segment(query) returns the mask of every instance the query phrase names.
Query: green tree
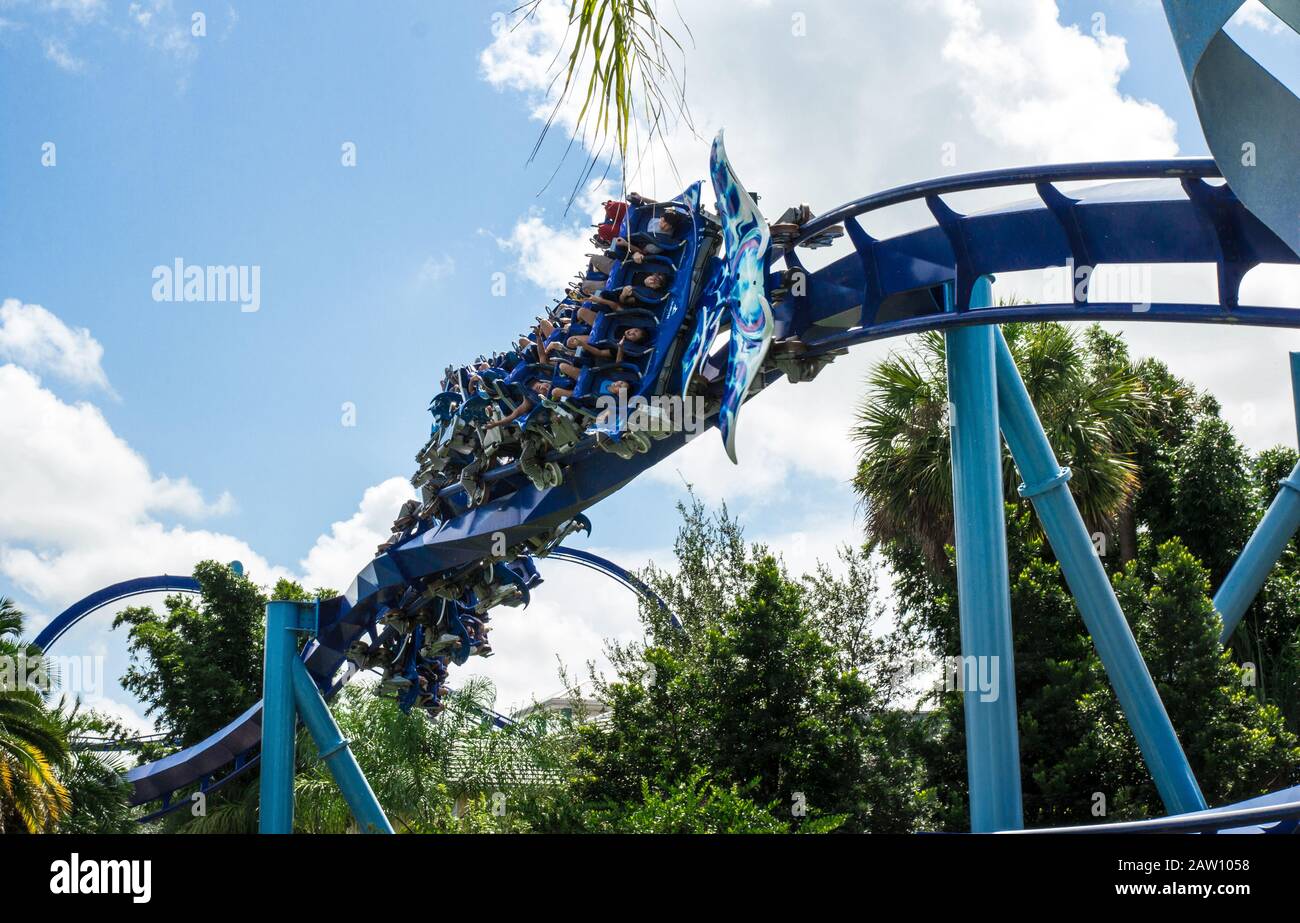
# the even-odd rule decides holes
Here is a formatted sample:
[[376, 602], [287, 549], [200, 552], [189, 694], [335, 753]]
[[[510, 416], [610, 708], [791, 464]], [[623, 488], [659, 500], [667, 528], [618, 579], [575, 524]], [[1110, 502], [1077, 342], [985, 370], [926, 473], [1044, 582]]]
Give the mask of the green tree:
[[[1163, 545], [1179, 535], [1195, 555], [1204, 555], [1215, 583], [1227, 572], [1271, 494], [1270, 483], [1287, 470], [1292, 454], [1274, 450], [1252, 460], [1219, 415], [1219, 404], [1150, 359], [1133, 362], [1121, 338], [1093, 326], [1072, 344], [1050, 325], [1026, 325], [1034, 331], [1008, 338], [1053, 444], [1074, 473], [1071, 485], [1091, 526], [1118, 538], [1119, 555], [1102, 553], [1107, 568], [1125, 575], [1127, 598], [1145, 621], [1153, 618], [1149, 597], [1170, 565]], [[1091, 792], [1107, 793], [1111, 818], [1143, 816], [1163, 811], [1052, 553], [1034, 522], [1030, 506], [1008, 491], [1008, 543], [1026, 819], [1030, 825], [1089, 821]], [[932, 511], [950, 502], [946, 480], [937, 494], [932, 489], [949, 462], [942, 417], [924, 409], [945, 397], [940, 341], [919, 349], [923, 358], [891, 356], [872, 376], [861, 424], [862, 463], [857, 484], [868, 509], [868, 534], [886, 559], [894, 581], [900, 626], [898, 643], [950, 656], [960, 652], [950, 520], [936, 528]], [[1274, 713], [1258, 711], [1260, 703], [1295, 707], [1300, 592], [1293, 544], [1248, 615], [1236, 645], [1260, 665], [1258, 699], [1251, 699], [1228, 659], [1231, 678], [1221, 668], [1216, 643], [1192, 658], [1187, 637], [1174, 631], [1138, 633], [1148, 658], [1195, 663], [1205, 698], [1187, 695], [1185, 723], [1198, 713], [1214, 731], [1185, 741], [1190, 759], [1207, 773], [1206, 793], [1259, 793], [1292, 752]], [[926, 777], [943, 827], [965, 827], [965, 761], [961, 696], [941, 695], [927, 719]], [[919, 490], [889, 466], [913, 457], [913, 447], [941, 444], [943, 451], [926, 461], [936, 475]], [[1176, 567], [1196, 632], [1215, 632], [1196, 614], [1211, 608], [1204, 587]], [[1221, 739], [1239, 734], [1262, 748], [1256, 752]], [[872, 528], [875, 508], [884, 508], [886, 528]], [[1126, 468], [1132, 477], [1126, 489], [1116, 473]], [[1225, 783], [1235, 772], [1241, 781], [1234, 790]], [[920, 407], [911, 418], [906, 410], [913, 399]], [[870, 411], [877, 399], [888, 406]]]
[[199, 601], [188, 595], [177, 594], [166, 597], [163, 615], [146, 606], [130, 607], [117, 614], [112, 627], [127, 626], [131, 664], [120, 682], [145, 705], [147, 715], [155, 717], [161, 728], [177, 736], [184, 747], [201, 741], [260, 699], [263, 655], [263, 622], [266, 597], [255, 583], [226, 565], [204, 560], [195, 566], [194, 575], [200, 586]]
[[[563, 798], [566, 770], [575, 741], [567, 718], [537, 712], [513, 727], [496, 729], [483, 717], [496, 695], [491, 684], [481, 678], [464, 683], [451, 697], [447, 709], [434, 720], [417, 710], [404, 715], [391, 698], [375, 696], [375, 688], [351, 684], [332, 705], [333, 713], [360, 766], [395, 829], [401, 832], [524, 832], [548, 825], [557, 814], [556, 801]], [[301, 832], [335, 833], [348, 831], [354, 822], [327, 768], [319, 761], [314, 744], [303, 736], [298, 751], [303, 768], [295, 779], [296, 826]]]
[[[945, 345], [942, 333], [932, 331], [918, 335], [913, 351], [891, 354], [871, 370], [852, 434], [861, 455], [854, 485], [866, 508], [868, 543], [914, 542], [932, 567], [945, 568], [944, 546], [952, 541], [951, 447], [948, 427]], [[1060, 462], [1075, 471], [1071, 486], [1085, 520], [1094, 528], [1108, 527], [1128, 503], [1137, 485], [1136, 464], [1132, 457], [1148, 407], [1148, 397], [1134, 368], [1120, 355], [1098, 353], [1107, 341], [1080, 338], [1064, 325], [1053, 323], [1009, 324], [1003, 331]], [[1015, 499], [1018, 479], [1008, 453], [1004, 453], [1006, 498]]]
[[131, 788], [124, 778], [125, 762], [121, 754], [99, 752], [77, 745], [77, 739], [85, 737], [110, 740], [126, 740], [133, 734], [119, 722], [76, 703], [69, 705], [62, 703], [57, 713], [65, 738], [70, 741], [71, 753], [63, 777], [70, 794], [70, 813], [58, 826], [59, 833], [92, 833], [129, 834], [138, 832], [137, 810], [130, 805]]
[[[710, 780], [704, 770], [697, 769], [684, 779], [678, 780], [664, 790], [643, 779], [639, 801], [620, 806], [617, 810], [592, 810], [585, 817], [586, 829], [591, 832], [611, 832], [644, 834], [785, 833], [790, 831], [791, 824], [774, 816], [779, 809], [776, 803], [763, 806], [746, 796], [746, 789], [736, 785], [722, 787]], [[816, 825], [818, 832], [838, 826], [843, 818], [836, 818]]]
[[71, 812], [71, 797], [59, 774], [71, 762], [66, 735], [56, 715], [46, 707], [44, 686], [50, 670], [40, 650], [22, 639], [24, 615], [11, 600], [0, 596], [0, 832], [23, 831], [37, 833], [53, 830]]
[[297, 583], [286, 578], [279, 578], [272, 590], [269, 599], [277, 601], [290, 601], [304, 603], [310, 603], [316, 600], [324, 600], [333, 598], [339, 595], [337, 591], [329, 588], [320, 587], [309, 592]]
[[922, 809], [913, 783], [919, 779], [912, 753], [916, 725], [893, 709], [823, 637], [813, 613], [820, 606], [809, 590], [832, 579], [824, 573], [806, 584], [794, 581], [764, 547], [746, 545], [739, 527], [725, 510], [711, 517], [696, 500], [686, 508], [675, 546], [678, 567], [674, 573], [651, 568], [643, 575], [685, 624], [686, 632], [675, 631], [657, 606], [642, 606], [645, 643], [610, 646], [614, 678], [595, 677], [598, 697], [609, 705], [609, 714], [581, 729], [582, 745], [576, 760], [578, 798], [593, 806], [648, 805], [652, 797], [684, 804], [697, 803], [706, 775], [713, 789], [767, 808], [779, 822], [801, 829], [814, 822], [822, 828], [842, 822], [847, 830], [907, 830]]
[[1139, 561], [1132, 562], [1115, 580], [1116, 589], [1162, 699], [1208, 802], [1214, 804], [1243, 800], [1300, 781], [1300, 748], [1275, 705], [1262, 704], [1250, 694], [1239, 668], [1218, 642], [1222, 624], [1208, 597], [1210, 583], [1207, 571], [1177, 538], [1158, 546], [1155, 565], [1147, 574]]
[[[1016, 687], [1019, 722], [1024, 815], [1028, 827], [1088, 821], [1092, 792], [1106, 792], [1111, 802], [1140, 816], [1144, 809], [1129, 796], [1136, 771], [1127, 752], [1117, 755], [1109, 742], [1117, 732], [1114, 702], [1102, 668], [1056, 562], [1045, 554], [1045, 542], [1027, 502], [1006, 505]], [[934, 799], [939, 827], [954, 830], [968, 828], [963, 695], [959, 690], [935, 687], [931, 697], [935, 708], [924, 718], [926, 786]], [[956, 590], [952, 568], [939, 572], [913, 567], [899, 584], [899, 608], [911, 617], [899, 633], [910, 644], [925, 648], [928, 642], [939, 657], [957, 657], [960, 653]]]

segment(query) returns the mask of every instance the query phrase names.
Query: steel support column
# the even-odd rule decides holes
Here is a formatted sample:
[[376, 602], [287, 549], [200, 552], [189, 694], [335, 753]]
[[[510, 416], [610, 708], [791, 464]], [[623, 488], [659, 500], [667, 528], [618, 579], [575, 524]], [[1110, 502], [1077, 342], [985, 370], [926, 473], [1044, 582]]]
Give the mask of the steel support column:
[[267, 605], [263, 691], [259, 832], [271, 834], [292, 834], [294, 811], [293, 785], [297, 720], [300, 714], [362, 832], [390, 833], [394, 832], [333, 718], [316, 684], [296, 652], [299, 632], [313, 634], [318, 629], [319, 605], [275, 600]]
[[261, 745], [259, 833], [287, 834], [292, 832], [296, 717], [293, 686], [293, 664], [295, 659], [299, 626], [297, 602], [273, 601], [267, 603], [263, 687], [262, 739]]
[[[1018, 730], [1011, 625], [993, 327], [982, 325], [950, 329], [945, 333], [952, 457], [954, 517], [962, 656], [960, 667], [964, 702], [971, 824], [973, 833], [1023, 828]], [[987, 307], [992, 300], [990, 280], [981, 277], [972, 288], [971, 307]]]
[[1280, 483], [1281, 488], [1216, 594], [1212, 603], [1224, 622], [1220, 642], [1227, 644], [1244, 614], [1264, 584], [1271, 570], [1300, 526], [1300, 462]]

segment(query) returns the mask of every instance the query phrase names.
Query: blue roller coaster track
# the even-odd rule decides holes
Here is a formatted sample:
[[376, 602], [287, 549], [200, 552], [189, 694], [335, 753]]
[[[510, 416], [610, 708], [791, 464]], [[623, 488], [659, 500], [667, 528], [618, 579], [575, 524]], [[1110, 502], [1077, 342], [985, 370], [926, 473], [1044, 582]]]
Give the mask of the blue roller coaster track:
[[[1012, 665], [1000, 467], [1001, 437], [1005, 439], [1093, 638], [1171, 817], [1084, 829], [1092, 831], [1295, 831], [1300, 817], [1300, 786], [1222, 808], [1208, 809], [1069, 495], [1069, 470], [1058, 465], [996, 325], [1024, 321], [1123, 321], [1300, 327], [1300, 308], [1242, 304], [1241, 281], [1257, 265], [1298, 265], [1300, 186], [1293, 180], [1300, 115], [1296, 97], [1268, 92], [1273, 109], [1237, 107], [1223, 85], [1266, 85], [1231, 49], [1221, 27], [1240, 4], [1231, 0], [1165, 0], [1165, 5], [1214, 157], [1055, 165], [996, 170], [913, 183], [854, 200], [800, 225], [794, 234], [773, 238], [753, 227], [754, 201], [737, 181], [718, 141], [713, 165], [719, 196], [719, 222], [696, 215], [669, 308], [678, 324], [660, 343], [670, 357], [686, 358], [687, 374], [676, 378], [665, 360], [658, 392], [702, 397], [707, 427], [734, 427], [738, 407], [778, 381], [807, 382], [852, 345], [926, 331], [942, 331], [948, 340], [950, 398], [955, 412], [953, 464], [963, 656], [992, 656]], [[332, 697], [356, 671], [348, 652], [379, 641], [405, 597], [454, 599], [471, 582], [503, 571], [500, 563], [553, 557], [600, 569], [643, 596], [653, 596], [638, 578], [589, 553], [560, 544], [574, 531], [591, 529], [582, 513], [682, 447], [688, 434], [676, 431], [611, 447], [611, 433], [597, 427], [542, 459], [557, 465], [558, 477], [539, 477], [522, 459], [483, 473], [493, 498], [475, 505], [459, 483], [440, 489], [448, 516], [414, 526], [368, 563], [345, 593], [290, 618], [287, 627], [311, 635], [299, 659], [321, 696]], [[258, 762], [267, 740], [261, 701], [202, 742], [128, 772], [135, 805], [156, 805], [150, 819], [176, 807], [179, 792], [216, 789]], [[973, 830], [1017, 830], [1020, 826], [1019, 760], [1013, 673], [1004, 700], [989, 707], [965, 696]], [[1130, 264], [1214, 265], [1219, 292], [1215, 304], [1089, 299], [1092, 268]], [[1225, 620], [1225, 641], [1287, 541], [1300, 525], [1299, 470], [1288, 480], [1214, 602]], [[1085, 266], [1058, 302], [992, 305], [989, 278], [999, 273], [1052, 270]], [[190, 578], [162, 576], [117, 583], [68, 608], [37, 639], [45, 648], [93, 609], [138, 593], [195, 590]], [[867, 232], [861, 219], [884, 208], [920, 202], [934, 219], [927, 227], [878, 240]], [[798, 250], [835, 235], [842, 226], [851, 251], [817, 270], [808, 270]], [[1245, 175], [1236, 158], [1243, 131], [1274, 146], [1278, 156]], [[954, 209], [949, 199], [974, 190], [1010, 201], [968, 215]], [[1300, 25], [1300, 0], [1264, 0], [1286, 23]], [[693, 358], [685, 342], [697, 317], [703, 353]], [[757, 255], [761, 286], [743, 286]], [[697, 186], [676, 201], [692, 209]], [[742, 349], [753, 376], [735, 366]], [[745, 242], [718, 253], [721, 238]], [[730, 331], [731, 343], [706, 335]]]

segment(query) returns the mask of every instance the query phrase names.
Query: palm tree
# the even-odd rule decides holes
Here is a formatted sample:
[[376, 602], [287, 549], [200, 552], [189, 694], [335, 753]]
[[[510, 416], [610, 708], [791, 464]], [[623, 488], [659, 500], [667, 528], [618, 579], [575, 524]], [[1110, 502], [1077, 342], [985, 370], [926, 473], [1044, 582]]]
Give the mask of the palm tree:
[[942, 333], [930, 331], [920, 334], [911, 352], [893, 352], [871, 370], [867, 378], [868, 391], [857, 411], [852, 437], [859, 445], [859, 463], [853, 486], [865, 504], [868, 542], [879, 545], [908, 537], [916, 539], [928, 559], [938, 562], [953, 533], [951, 504], [950, 435], [947, 423], [947, 402], [945, 345]]
[[[446, 712], [432, 720], [417, 712], [402, 714], [391, 700], [374, 696], [373, 691], [354, 684], [343, 691], [333, 710], [345, 737], [353, 741], [354, 754], [391, 822], [399, 832], [468, 832], [455, 807], [474, 809], [499, 790], [509, 791], [512, 806], [545, 796], [557, 784], [573, 742], [566, 720], [543, 715], [508, 729], [496, 730], [484, 720], [484, 710], [493, 704], [496, 689], [482, 678], [467, 681], [451, 697]], [[352, 817], [327, 770], [315, 756], [315, 745], [307, 744], [299, 753], [310, 754], [307, 767], [295, 780], [297, 811], [295, 827], [302, 832], [341, 833], [353, 828]], [[515, 809], [499, 825], [508, 826], [517, 819]]]
[[0, 673], [10, 681], [0, 684], [0, 832], [7, 832], [17, 826], [31, 833], [50, 831], [71, 812], [71, 801], [68, 791], [58, 777], [58, 770], [68, 764], [70, 754], [62, 723], [57, 715], [48, 710], [42, 694], [21, 681], [32, 658], [41, 656], [39, 649], [20, 640], [23, 626], [23, 614], [9, 599], [0, 597], [0, 655], [6, 667]]
[[[571, 193], [570, 202], [601, 161], [620, 166], [624, 183], [629, 182], [629, 150], [642, 156], [651, 145], [662, 145], [671, 166], [672, 156], [665, 143], [667, 130], [679, 122], [694, 131], [686, 99], [684, 57], [685, 47], [659, 17], [657, 0], [568, 0], [568, 30], [551, 69], [553, 106], [529, 159], [536, 156], [553, 124], [567, 105], [577, 106], [569, 148], [579, 141], [591, 153]], [[516, 8], [516, 25], [536, 16], [545, 0], [525, 0]], [[689, 38], [690, 31], [683, 19], [681, 28]]]
[[[919, 335], [911, 351], [892, 353], [871, 370], [852, 434], [859, 447], [859, 466], [853, 485], [865, 503], [867, 532], [870, 543], [912, 540], [934, 567], [944, 566], [944, 546], [952, 541], [951, 443], [947, 423], [946, 363], [943, 334], [932, 331]], [[1100, 357], [1067, 326], [1055, 322], [1008, 325], [1003, 331], [1060, 463], [1072, 469], [1071, 489], [1088, 525], [1110, 531], [1137, 489], [1137, 467], [1132, 457], [1146, 419], [1149, 398], [1129, 362]], [[1004, 480], [1007, 499], [1014, 501], [1019, 480], [1008, 454], [1004, 452]]]
[[71, 813], [58, 825], [58, 832], [75, 834], [94, 833], [128, 834], [138, 832], [137, 816], [140, 812], [130, 805], [131, 787], [123, 775], [128, 767], [125, 753], [99, 750], [78, 744], [78, 738], [88, 738], [127, 740], [133, 733], [118, 722], [83, 706], [81, 702], [61, 700], [53, 714], [60, 724], [62, 734], [69, 743], [71, 751], [67, 765], [59, 774], [71, 797]]

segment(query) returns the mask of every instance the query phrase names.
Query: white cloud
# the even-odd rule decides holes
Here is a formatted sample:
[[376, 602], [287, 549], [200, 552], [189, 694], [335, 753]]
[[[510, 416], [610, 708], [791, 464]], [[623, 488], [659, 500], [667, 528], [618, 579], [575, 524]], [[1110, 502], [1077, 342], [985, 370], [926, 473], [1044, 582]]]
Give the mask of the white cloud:
[[187, 63], [197, 58], [198, 50], [191, 33], [191, 13], [187, 11], [178, 15], [173, 6], [172, 0], [144, 0], [144, 2], [133, 2], [128, 6], [127, 16], [135, 25], [136, 31], [150, 47], [160, 50], [179, 61]]
[[517, 221], [508, 238], [497, 238], [498, 247], [515, 255], [517, 271], [530, 281], [550, 294], [559, 294], [572, 282], [575, 274], [585, 266], [584, 254], [594, 250], [589, 241], [591, 228], [574, 226], [557, 228], [547, 224], [539, 211]]
[[571, 210], [577, 217], [572, 217], [561, 227], [546, 223], [544, 210], [536, 207], [516, 222], [508, 237], [502, 238], [485, 231], [480, 231], [493, 237], [500, 248], [516, 256], [516, 271], [549, 294], [559, 294], [572, 282], [575, 275], [587, 265], [586, 255], [597, 251], [591, 240], [594, 225], [603, 220], [603, 202], [618, 195], [609, 180], [592, 180], [575, 197]]
[[[677, 176], [661, 152], [642, 159], [628, 183], [651, 195], [671, 195], [704, 170], [708, 141], [721, 126], [728, 129], [729, 151], [748, 185], [764, 192], [764, 207], [776, 208], [801, 200], [824, 208], [885, 186], [955, 170], [967, 171], [1025, 160], [1079, 159], [1088, 156], [1147, 156], [1174, 152], [1173, 125], [1159, 107], [1121, 95], [1117, 81], [1129, 64], [1123, 38], [1088, 36], [1061, 24], [1053, 0], [914, 0], [888, 5], [859, 4], [809, 9], [803, 3], [750, 1], [740, 10], [727, 4], [681, 3], [682, 15], [694, 40], [687, 53], [688, 87], [696, 135], [679, 123], [669, 134], [670, 147], [687, 176]], [[552, 110], [545, 98], [554, 71], [547, 71], [566, 35], [567, 2], [547, 0], [534, 17], [513, 30], [503, 28], [479, 57], [485, 79], [496, 87], [523, 92], [535, 117], [545, 119]], [[791, 15], [805, 15], [806, 36], [792, 35]], [[820, 92], [809, 92], [808, 80], [789, 80], [790, 72], [813, 74]], [[736, 48], [763, 67], [736, 68]], [[956, 143], [957, 164], [943, 163], [944, 143]], [[559, 130], [572, 124], [573, 109], [559, 114]], [[798, 139], [798, 157], [790, 156], [792, 138]]]
[[154, 721], [146, 717], [134, 706], [112, 697], [101, 695], [89, 695], [82, 698], [82, 710], [92, 710], [118, 722], [129, 731], [142, 735], [154, 734], [157, 730]]
[[1240, 25], [1247, 26], [1269, 34], [1280, 34], [1290, 29], [1288, 25], [1274, 14], [1258, 0], [1247, 0], [1229, 21], [1229, 27]]
[[969, 122], [991, 143], [1005, 147], [1008, 154], [1022, 153], [1037, 161], [1061, 161], [1165, 157], [1176, 154], [1175, 123], [1154, 103], [1132, 99], [1118, 91], [1119, 78], [1129, 65], [1125, 39], [1105, 34], [1086, 36], [1075, 27], [1060, 24], [1055, 2], [1000, 2], [977, 4], [972, 0], [943, 0], [942, 11], [952, 25], [941, 54], [969, 105]]
[[67, 404], [42, 386], [34, 375], [13, 365], [0, 366], [0, 441], [0, 467], [6, 474], [0, 481], [0, 541], [51, 540], [62, 543], [86, 539], [111, 544], [119, 527], [143, 522], [150, 513], [173, 514], [191, 518], [227, 512], [233, 502], [227, 495], [210, 504], [188, 480], [154, 476], [143, 458], [114, 433], [98, 408], [88, 403]]
[[71, 73], [78, 73], [84, 69], [84, 62], [72, 55], [64, 43], [55, 39], [48, 39], [45, 44], [45, 54], [47, 59], [51, 61], [62, 70]]
[[228, 561], [236, 557], [266, 572], [271, 568], [243, 542], [229, 536], [163, 525], [158, 516], [198, 519], [231, 511], [234, 502], [228, 493], [211, 502], [187, 479], [153, 474], [144, 459], [113, 432], [100, 410], [87, 402], [68, 404], [45, 388], [33, 374], [12, 364], [0, 367], [0, 467], [0, 573], [41, 602], [57, 608], [108, 583], [149, 572], [188, 573], [195, 561], [206, 556]]
[[740, 417], [737, 438], [739, 469], [726, 459], [717, 429], [709, 430], [651, 470], [648, 477], [660, 482], [680, 486], [683, 479], [707, 502], [767, 497], [815, 478], [847, 486], [856, 469], [856, 449], [849, 436], [867, 369], [885, 353], [886, 345], [868, 344], [840, 357], [811, 382], [794, 385], [781, 381], [747, 403]]
[[[451, 687], [463, 686], [467, 678], [482, 675], [491, 679], [497, 687], [497, 710], [508, 713], [561, 689], [557, 670], [561, 662], [571, 676], [586, 680], [588, 661], [595, 662], [599, 670], [609, 670], [603, 647], [607, 638], [628, 642], [641, 636], [636, 597], [614, 581], [577, 564], [542, 559], [536, 562], [545, 582], [532, 591], [533, 602], [526, 610], [500, 607], [492, 611], [492, 641], [495, 654], [490, 658], [473, 658], [451, 672]], [[625, 567], [640, 567], [646, 558], [594, 549], [596, 553], [608, 555]]]
[[393, 477], [364, 491], [357, 513], [348, 519], [332, 523], [328, 533], [320, 536], [299, 565], [305, 575], [303, 582], [308, 589], [324, 586], [343, 592], [349, 587], [361, 567], [373, 558], [377, 546], [391, 535], [391, 525], [403, 503], [416, 495], [408, 480], [401, 477]]
[[65, 14], [80, 23], [88, 22], [101, 16], [106, 10], [105, 0], [39, 0], [38, 5], [45, 11], [56, 14]]
[[440, 256], [428, 256], [421, 265], [417, 273], [417, 283], [422, 286], [433, 285], [455, 273], [455, 262], [453, 257], [448, 254], [441, 254]]
[[103, 349], [86, 328], [70, 328], [57, 317], [40, 305], [25, 304], [11, 297], [0, 304], [0, 360], [7, 360], [39, 373], [49, 373], [76, 384], [109, 389], [109, 383], [101, 365]]
[[[115, 433], [99, 408], [88, 402], [67, 403], [43, 385], [34, 372], [13, 364], [0, 365], [0, 491], [0, 574], [52, 614], [89, 592], [122, 579], [154, 573], [189, 573], [199, 559], [240, 560], [254, 579], [265, 585], [282, 576], [297, 578], [288, 568], [272, 564], [243, 540], [227, 534], [168, 523], [164, 519], [199, 520], [232, 512], [235, 499], [227, 492], [210, 501], [188, 478], [153, 473], [146, 459]], [[365, 491], [354, 516], [331, 525], [300, 562], [304, 585], [346, 588], [385, 537], [400, 505], [414, 494], [405, 478], [394, 477]], [[99, 366], [102, 349], [86, 330], [72, 331], [46, 309], [9, 300], [0, 311], [0, 355], [79, 380], [107, 383]]]

